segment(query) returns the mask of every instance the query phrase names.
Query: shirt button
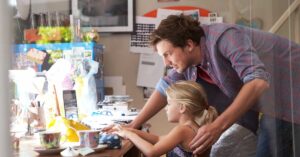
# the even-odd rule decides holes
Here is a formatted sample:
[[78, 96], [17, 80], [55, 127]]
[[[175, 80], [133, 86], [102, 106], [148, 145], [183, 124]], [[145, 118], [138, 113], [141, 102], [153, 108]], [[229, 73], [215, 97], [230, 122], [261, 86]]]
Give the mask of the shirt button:
[[207, 62], [208, 67], [210, 64], [210, 62]]

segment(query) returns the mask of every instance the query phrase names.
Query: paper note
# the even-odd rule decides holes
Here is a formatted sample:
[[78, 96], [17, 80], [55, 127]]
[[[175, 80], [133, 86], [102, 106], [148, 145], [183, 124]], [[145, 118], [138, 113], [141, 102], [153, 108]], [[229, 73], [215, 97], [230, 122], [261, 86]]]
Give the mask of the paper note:
[[138, 73], [137, 84], [138, 86], [149, 87], [155, 87], [156, 84], [162, 76], [163, 76], [165, 67], [161, 58], [157, 53], [152, 53], [154, 54], [141, 54], [140, 57]]
[[123, 77], [119, 76], [105, 76], [104, 79], [105, 80], [104, 83], [104, 87], [112, 88], [112, 92], [114, 92], [111, 94], [118, 95], [126, 95], [126, 86], [123, 85]]
[[95, 152], [93, 149], [88, 147], [86, 147], [78, 149], [79, 154], [82, 154], [80, 155], [85, 156], [94, 152]]

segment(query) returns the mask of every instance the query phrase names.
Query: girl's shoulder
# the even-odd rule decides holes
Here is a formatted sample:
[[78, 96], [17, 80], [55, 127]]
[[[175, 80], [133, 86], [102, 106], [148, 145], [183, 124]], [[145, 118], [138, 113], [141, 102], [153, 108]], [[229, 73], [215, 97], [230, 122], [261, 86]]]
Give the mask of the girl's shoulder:
[[190, 135], [195, 135], [197, 133], [198, 127], [184, 124], [179, 124], [173, 128], [172, 131], [182, 134], [186, 134], [186, 133]]
[[197, 127], [185, 124], [179, 124], [173, 128], [172, 132], [174, 131], [177, 136], [175, 136], [182, 140], [181, 141], [179, 144], [180, 147], [186, 151], [192, 151], [189, 148], [189, 144], [196, 135], [197, 133], [197, 129], [198, 129]]

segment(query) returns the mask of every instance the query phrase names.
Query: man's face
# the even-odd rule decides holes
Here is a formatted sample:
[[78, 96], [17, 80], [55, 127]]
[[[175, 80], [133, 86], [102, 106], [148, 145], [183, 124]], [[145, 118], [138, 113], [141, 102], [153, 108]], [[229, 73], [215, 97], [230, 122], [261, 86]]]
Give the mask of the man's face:
[[166, 40], [163, 40], [158, 43], [157, 42], [156, 48], [158, 53], [163, 59], [165, 65], [173, 68], [179, 73], [181, 73], [185, 71], [188, 67], [192, 65], [192, 60], [190, 56], [190, 54], [187, 49], [187, 47], [186, 47], [183, 49], [179, 47], [174, 47], [173, 44]]

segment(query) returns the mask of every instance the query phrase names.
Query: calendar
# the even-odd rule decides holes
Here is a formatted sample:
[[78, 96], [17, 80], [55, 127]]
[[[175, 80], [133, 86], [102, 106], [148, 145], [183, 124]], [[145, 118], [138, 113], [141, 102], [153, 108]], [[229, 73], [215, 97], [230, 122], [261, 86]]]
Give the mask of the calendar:
[[157, 19], [155, 18], [145, 17], [137, 16], [136, 21], [136, 26], [135, 24], [136, 29], [135, 34], [134, 32], [131, 36], [130, 47], [130, 51], [134, 53], [152, 53], [154, 52], [152, 46], [151, 48], [149, 42], [150, 40], [150, 36], [151, 34], [154, 30], [156, 25]]

